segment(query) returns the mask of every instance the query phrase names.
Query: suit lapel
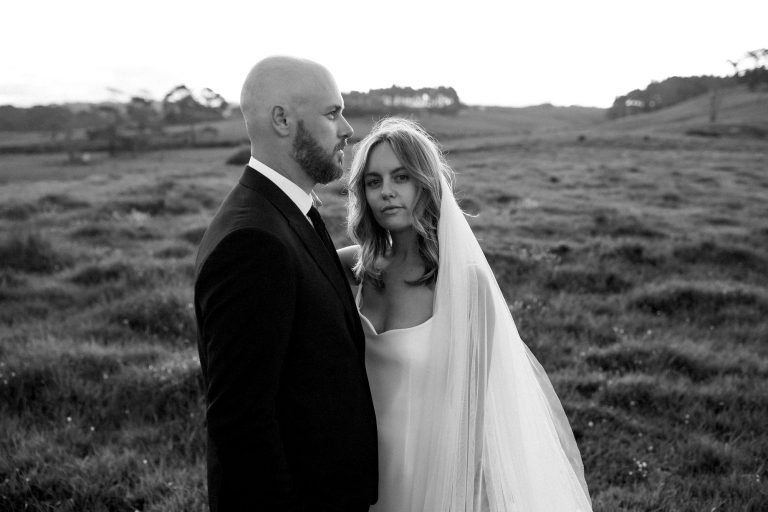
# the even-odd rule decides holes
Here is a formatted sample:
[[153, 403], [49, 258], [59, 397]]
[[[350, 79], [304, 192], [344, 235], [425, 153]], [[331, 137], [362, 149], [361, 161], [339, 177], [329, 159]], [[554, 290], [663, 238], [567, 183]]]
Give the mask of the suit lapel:
[[356, 332], [361, 333], [360, 322], [356, 311], [348, 311], [355, 304], [351, 301], [351, 292], [345, 278], [337, 257], [332, 256], [308, 220], [291, 199], [270, 180], [251, 168], [247, 166], [240, 180], [241, 184], [260, 193], [282, 213], [317, 265], [320, 270], [330, 283], [344, 305], [348, 318], [353, 317], [358, 321], [351, 320]]

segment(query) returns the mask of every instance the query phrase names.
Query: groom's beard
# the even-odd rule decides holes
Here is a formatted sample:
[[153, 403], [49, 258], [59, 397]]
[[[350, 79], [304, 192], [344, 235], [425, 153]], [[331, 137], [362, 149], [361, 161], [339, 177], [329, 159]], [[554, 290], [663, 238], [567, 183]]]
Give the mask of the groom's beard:
[[343, 168], [337, 163], [336, 156], [337, 151], [345, 149], [346, 143], [346, 139], [339, 143], [330, 154], [326, 153], [309, 131], [305, 129], [303, 121], [299, 121], [296, 135], [293, 141], [293, 158], [308, 175], [317, 183], [322, 184], [326, 184], [340, 178], [343, 173]]

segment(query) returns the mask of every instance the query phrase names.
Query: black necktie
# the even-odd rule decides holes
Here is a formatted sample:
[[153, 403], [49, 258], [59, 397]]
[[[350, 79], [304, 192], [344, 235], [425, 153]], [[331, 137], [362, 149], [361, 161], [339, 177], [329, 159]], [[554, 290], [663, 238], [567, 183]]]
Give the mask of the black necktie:
[[317, 209], [313, 205], [308, 212], [308, 216], [312, 222], [315, 230], [327, 249], [332, 255], [336, 256], [336, 251], [332, 241], [328, 233], [324, 223]]
[[[315, 230], [330, 254], [338, 271], [338, 277], [346, 284], [346, 274], [337, 255], [336, 250], [319, 213], [315, 206], [312, 206], [307, 215], [311, 220]], [[347, 286], [342, 287], [346, 290], [347, 310], [356, 312], [352, 316], [357, 326], [357, 332], [362, 333], [356, 307], [351, 292], [351, 288]]]

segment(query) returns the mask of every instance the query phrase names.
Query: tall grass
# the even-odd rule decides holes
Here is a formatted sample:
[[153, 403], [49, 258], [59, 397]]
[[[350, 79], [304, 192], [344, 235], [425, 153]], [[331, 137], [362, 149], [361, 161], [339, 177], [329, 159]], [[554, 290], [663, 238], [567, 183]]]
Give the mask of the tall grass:
[[[524, 340], [546, 368], [569, 416], [581, 450], [596, 511], [767, 511], [768, 377], [768, 231], [760, 221], [768, 212], [756, 191], [764, 173], [765, 146], [723, 141], [714, 145], [671, 137], [606, 136], [595, 133], [519, 137], [509, 130], [490, 136], [473, 116], [471, 137], [446, 121], [431, 121], [445, 133], [451, 164], [456, 168], [463, 203], [478, 214], [469, 220], [487, 254]], [[0, 510], [131, 511], [193, 511], [205, 509], [204, 408], [191, 305], [194, 251], [212, 214], [241, 171], [226, 166], [228, 149], [149, 154], [136, 159], [96, 162], [87, 172], [70, 167], [42, 173], [39, 157], [15, 158], [12, 176], [26, 176], [24, 188], [9, 180], [0, 190]], [[344, 243], [343, 186], [319, 187], [329, 228], [339, 243]], [[71, 173], [71, 185], [50, 188], [60, 173]], [[711, 199], [712, 186], [719, 186], [719, 204]], [[502, 123], [502, 113], [492, 112], [492, 123]]]

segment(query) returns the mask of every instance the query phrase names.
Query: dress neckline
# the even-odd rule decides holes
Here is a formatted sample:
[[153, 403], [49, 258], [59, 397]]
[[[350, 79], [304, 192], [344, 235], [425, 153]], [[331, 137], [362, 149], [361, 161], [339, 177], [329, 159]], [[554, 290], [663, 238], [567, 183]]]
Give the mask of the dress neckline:
[[374, 335], [379, 337], [387, 335], [391, 333], [402, 332], [418, 329], [429, 324], [434, 317], [434, 313], [428, 319], [421, 323], [414, 326], [391, 329], [378, 333], [373, 324], [362, 312], [360, 308], [360, 303], [362, 296], [362, 289], [363, 285], [362, 283], [358, 286], [358, 290], [355, 299], [355, 303], [359, 314], [364, 324], [366, 324]]

